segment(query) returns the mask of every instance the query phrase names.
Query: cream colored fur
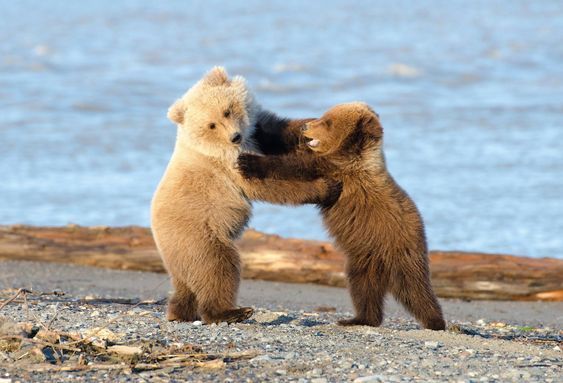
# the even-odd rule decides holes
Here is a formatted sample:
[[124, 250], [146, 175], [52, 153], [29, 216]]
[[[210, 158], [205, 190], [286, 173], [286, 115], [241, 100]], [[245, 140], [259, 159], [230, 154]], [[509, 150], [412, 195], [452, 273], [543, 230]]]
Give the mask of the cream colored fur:
[[[321, 201], [331, 190], [327, 182], [321, 179], [311, 182], [244, 180], [234, 166], [240, 151], [253, 149], [250, 138], [259, 107], [241, 77], [230, 79], [223, 68], [216, 67], [190, 89], [169, 108], [168, 118], [178, 125], [176, 144], [168, 166], [153, 198], [151, 216], [153, 234], [159, 251], [172, 280], [175, 290], [169, 302], [168, 320], [192, 321], [201, 318], [207, 323], [223, 321], [232, 322], [243, 320], [252, 315], [252, 308], [235, 308], [240, 276], [240, 265], [239, 256], [233, 241], [241, 235], [250, 217], [251, 211], [250, 199], [258, 199], [276, 203], [286, 203], [295, 204]], [[232, 142], [232, 138], [237, 132], [243, 137], [239, 144]]]

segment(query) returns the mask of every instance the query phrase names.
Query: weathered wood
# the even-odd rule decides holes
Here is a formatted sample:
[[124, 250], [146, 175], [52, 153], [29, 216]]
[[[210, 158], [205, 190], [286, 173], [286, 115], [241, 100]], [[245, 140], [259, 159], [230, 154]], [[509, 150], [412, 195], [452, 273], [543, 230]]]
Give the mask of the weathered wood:
[[[140, 227], [83, 227], [72, 225], [65, 227], [36, 227], [17, 225], [13, 226], [0, 226], [0, 260], [29, 260], [79, 264], [106, 268], [166, 272], [157, 252], [149, 229]], [[437, 294], [442, 297], [470, 299], [543, 300], [563, 301], [563, 260], [547, 258], [539, 259], [493, 254], [433, 251], [430, 255], [432, 278]], [[268, 235], [249, 229], [238, 243], [243, 259], [243, 278], [302, 283], [314, 283], [333, 286], [345, 286], [344, 265], [344, 256], [329, 243], [316, 241], [282, 238], [275, 235]]]

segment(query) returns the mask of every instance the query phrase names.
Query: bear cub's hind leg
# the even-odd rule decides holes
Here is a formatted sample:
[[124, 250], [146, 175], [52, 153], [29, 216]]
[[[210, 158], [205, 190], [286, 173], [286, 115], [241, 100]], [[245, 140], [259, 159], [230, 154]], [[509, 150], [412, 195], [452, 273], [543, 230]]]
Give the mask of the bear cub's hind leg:
[[421, 323], [424, 328], [432, 330], [445, 330], [446, 326], [441, 307], [433, 291], [430, 279], [428, 268], [423, 262], [424, 267], [418, 267], [404, 268], [409, 271], [408, 275], [403, 272], [399, 272], [391, 288], [392, 293], [398, 302], [399, 302]]
[[374, 260], [366, 267], [360, 264], [356, 265], [349, 264], [347, 267], [347, 273], [349, 289], [356, 314], [354, 318], [349, 319], [339, 320], [338, 324], [344, 326], [364, 325], [378, 327], [383, 321], [383, 312], [385, 295], [387, 288], [387, 280], [383, 273], [383, 266]]
[[239, 288], [240, 276], [239, 256], [237, 251], [232, 245], [228, 245], [221, 243], [215, 243], [213, 247], [209, 248], [205, 266], [205, 275], [194, 289], [197, 297], [199, 312], [203, 321], [207, 324], [223, 322], [234, 323], [243, 321], [251, 317], [254, 311], [251, 307], [236, 307], [236, 296]]
[[175, 290], [171, 298], [169, 299], [167, 311], [167, 319], [170, 321], [184, 321], [189, 322], [199, 320], [200, 318], [198, 314], [196, 296], [184, 283], [176, 279], [173, 279], [173, 283]]

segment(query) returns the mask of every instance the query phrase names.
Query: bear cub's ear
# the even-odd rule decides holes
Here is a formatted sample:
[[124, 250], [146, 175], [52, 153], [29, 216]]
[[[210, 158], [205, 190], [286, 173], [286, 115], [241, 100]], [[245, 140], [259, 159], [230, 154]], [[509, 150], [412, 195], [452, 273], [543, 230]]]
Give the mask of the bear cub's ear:
[[219, 86], [227, 84], [227, 86], [230, 82], [228, 75], [224, 67], [217, 66], [210, 70], [204, 77], [204, 83], [210, 86]]
[[369, 110], [359, 119], [358, 123], [361, 127], [361, 129], [367, 137], [371, 137], [372, 139], [379, 140], [383, 137], [383, 129], [381, 125], [379, 120], [379, 116], [370, 107]]
[[184, 106], [182, 99], [178, 99], [168, 110], [167, 115], [168, 119], [177, 124], [182, 124], [184, 120], [185, 107]]

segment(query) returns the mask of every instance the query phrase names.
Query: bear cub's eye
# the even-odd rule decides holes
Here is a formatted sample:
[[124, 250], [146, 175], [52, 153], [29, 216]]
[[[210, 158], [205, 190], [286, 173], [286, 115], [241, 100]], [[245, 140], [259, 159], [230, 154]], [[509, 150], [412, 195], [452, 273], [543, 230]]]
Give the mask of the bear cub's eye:
[[209, 129], [215, 129], [216, 127], [215, 123], [210, 123], [209, 125]]
[[230, 110], [228, 110], [224, 112], [224, 116], [225, 118], [229, 118], [231, 114]]

